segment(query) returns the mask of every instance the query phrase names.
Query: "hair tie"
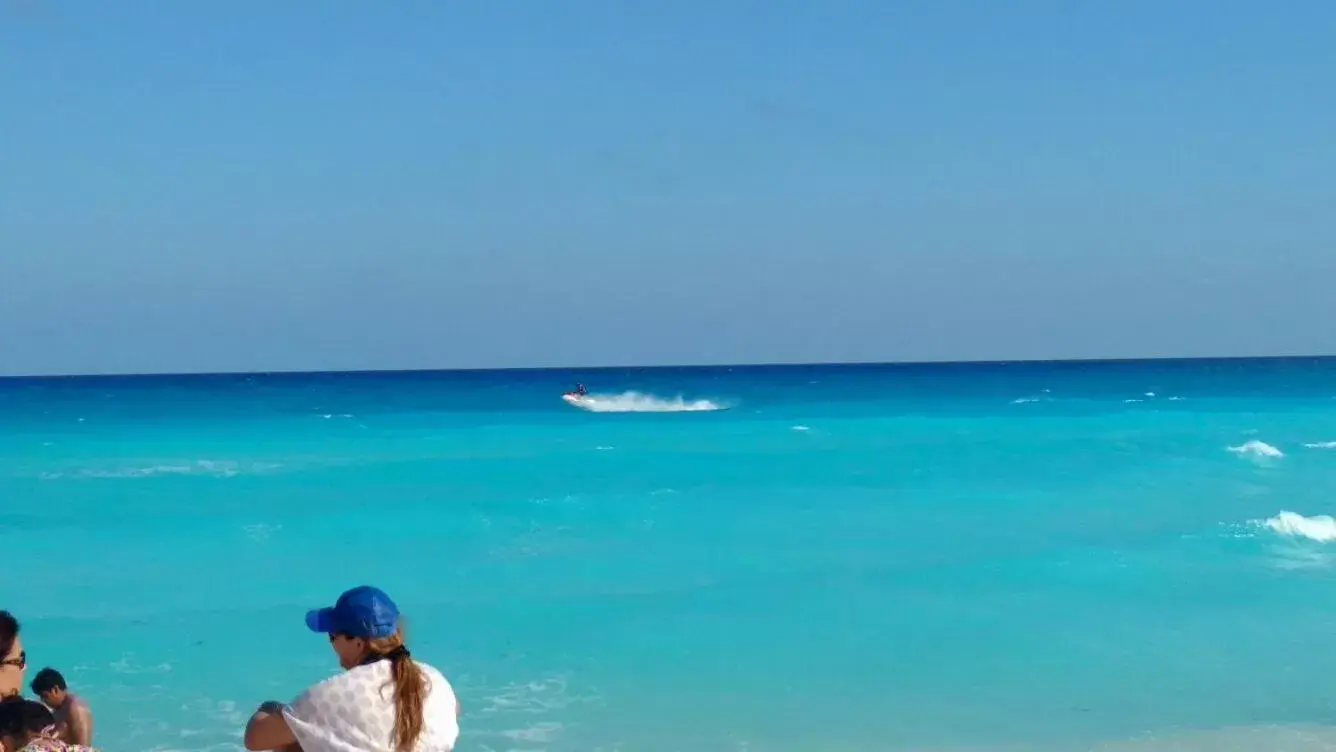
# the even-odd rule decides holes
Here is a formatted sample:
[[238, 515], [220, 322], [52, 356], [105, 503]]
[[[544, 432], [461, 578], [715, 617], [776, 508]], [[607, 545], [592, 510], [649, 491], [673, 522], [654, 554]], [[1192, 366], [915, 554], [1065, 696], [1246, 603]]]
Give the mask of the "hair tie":
[[369, 652], [359, 665], [370, 665], [383, 660], [387, 660], [394, 662], [401, 658], [406, 658], [410, 657], [410, 653], [407, 647], [401, 645], [393, 649], [384, 653]]

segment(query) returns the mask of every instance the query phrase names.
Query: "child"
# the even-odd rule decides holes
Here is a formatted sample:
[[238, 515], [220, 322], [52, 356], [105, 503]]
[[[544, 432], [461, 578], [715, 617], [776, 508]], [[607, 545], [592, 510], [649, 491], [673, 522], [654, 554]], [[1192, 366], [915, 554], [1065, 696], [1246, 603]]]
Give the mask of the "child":
[[91, 748], [66, 743], [55, 737], [55, 718], [46, 706], [39, 702], [15, 697], [0, 702], [0, 748], [5, 752], [97, 752]]

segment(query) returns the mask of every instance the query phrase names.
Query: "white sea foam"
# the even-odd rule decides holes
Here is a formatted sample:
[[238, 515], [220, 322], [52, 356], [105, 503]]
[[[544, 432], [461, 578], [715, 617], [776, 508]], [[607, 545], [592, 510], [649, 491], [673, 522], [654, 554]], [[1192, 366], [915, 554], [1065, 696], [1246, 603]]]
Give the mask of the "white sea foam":
[[798, 432], [807, 432], [811, 430], [809, 426], [803, 425], [795, 425], [791, 427], [791, 430]]
[[172, 664], [164, 662], [152, 665], [137, 663], [131, 655], [125, 655], [108, 665], [112, 671], [119, 674], [153, 674], [170, 673], [173, 669]]
[[1306, 443], [1302, 446], [1312, 449], [1336, 449], [1336, 441], [1321, 441], [1323, 442]]
[[221, 477], [231, 477], [240, 473], [236, 463], [200, 460], [190, 464], [168, 464], [137, 467], [128, 467], [108, 469], [90, 469], [82, 471], [78, 475], [90, 478], [113, 479], [139, 478], [168, 475], [211, 475]]
[[498, 734], [513, 741], [523, 742], [548, 743], [554, 741], [563, 728], [562, 724], [555, 722], [547, 721], [533, 724], [524, 728], [504, 730]]
[[132, 479], [162, 476], [205, 476], [228, 478], [239, 475], [269, 472], [282, 467], [277, 463], [260, 462], [244, 463], [228, 460], [194, 460], [196, 461], [155, 464], [129, 465], [119, 467], [83, 468], [65, 471], [43, 471], [39, 477], [44, 480], [55, 480], [63, 478], [119, 479]]
[[1260, 725], [1231, 727], [1214, 730], [1180, 731], [1133, 740], [1111, 741], [1093, 745], [1092, 752], [1220, 752], [1226, 750], [1230, 752], [1329, 752], [1336, 749], [1336, 728], [1311, 725], [1273, 726]]
[[582, 695], [571, 693], [567, 677], [558, 675], [526, 682], [511, 683], [484, 693], [479, 712], [483, 714], [520, 714], [539, 715], [563, 711], [575, 704], [597, 702], [601, 699], [597, 694]]
[[590, 394], [575, 403], [576, 407], [592, 412], [605, 413], [651, 413], [674, 412], [702, 412], [724, 410], [726, 406], [706, 399], [688, 400], [681, 397], [665, 398], [633, 391], [629, 391], [618, 394]]
[[1279, 535], [1291, 538], [1301, 538], [1324, 543], [1336, 540], [1336, 519], [1328, 515], [1320, 515], [1309, 517], [1290, 511], [1281, 511], [1278, 515], [1259, 522], [1260, 525]]
[[255, 523], [253, 524], [244, 525], [242, 529], [250, 540], [257, 541], [267, 540], [276, 532], [282, 529], [282, 524]]
[[1271, 459], [1280, 458], [1284, 456], [1283, 452], [1277, 448], [1265, 442], [1253, 439], [1248, 441], [1241, 445], [1233, 446], [1228, 447], [1228, 450], [1242, 456], [1251, 457], [1257, 459]]

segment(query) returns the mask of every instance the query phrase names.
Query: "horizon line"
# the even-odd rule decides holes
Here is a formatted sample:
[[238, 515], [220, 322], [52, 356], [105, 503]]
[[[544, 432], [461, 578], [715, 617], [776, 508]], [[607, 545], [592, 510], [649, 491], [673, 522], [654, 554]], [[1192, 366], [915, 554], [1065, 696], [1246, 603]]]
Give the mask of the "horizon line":
[[425, 368], [289, 369], [242, 371], [192, 371], [0, 374], [0, 381], [35, 380], [70, 380], [113, 378], [132, 379], [201, 377], [371, 375], [397, 375], [465, 373], [501, 373], [558, 371], [676, 370], [797, 368], [812, 367], [845, 367], [852, 368], [885, 367], [961, 366], [1028, 364], [1109, 364], [1151, 362], [1214, 362], [1237, 361], [1316, 360], [1336, 359], [1336, 354], [1288, 354], [1237, 356], [1213, 355], [1207, 356], [1095, 357], [934, 360], [878, 361], [772, 361], [745, 363], [705, 363], [619, 364], [597, 365]]

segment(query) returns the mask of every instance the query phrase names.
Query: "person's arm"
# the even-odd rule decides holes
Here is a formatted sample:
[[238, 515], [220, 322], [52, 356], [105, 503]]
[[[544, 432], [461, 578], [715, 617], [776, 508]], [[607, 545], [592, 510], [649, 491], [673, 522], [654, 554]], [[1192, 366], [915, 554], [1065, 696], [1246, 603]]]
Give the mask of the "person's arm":
[[91, 713], [87, 705], [81, 702], [75, 702], [70, 710], [66, 721], [67, 725], [62, 735], [70, 743], [88, 747], [92, 747], [92, 722]]
[[56, 738], [68, 744], [74, 743], [67, 712], [63, 712], [55, 717], [55, 730], [54, 734]]
[[283, 704], [270, 701], [262, 704], [248, 722], [244, 735], [244, 746], [253, 752], [264, 750], [277, 750], [296, 745], [297, 741], [283, 714]]

